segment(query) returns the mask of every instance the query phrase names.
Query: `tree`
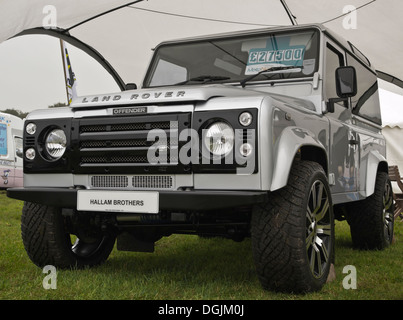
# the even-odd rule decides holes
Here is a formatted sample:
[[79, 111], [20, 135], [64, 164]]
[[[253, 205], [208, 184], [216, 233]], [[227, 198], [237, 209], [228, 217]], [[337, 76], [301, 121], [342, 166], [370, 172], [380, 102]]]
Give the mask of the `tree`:
[[26, 118], [29, 112], [23, 112], [20, 110], [19, 110], [12, 108], [7, 108], [9, 109], [1, 110], [0, 111], [1, 112], [2, 112], [10, 114], [18, 117], [22, 119]]
[[68, 106], [64, 103], [59, 102], [57, 103], [56, 103], [52, 105], [48, 106], [48, 108], [52, 108], [63, 107]]

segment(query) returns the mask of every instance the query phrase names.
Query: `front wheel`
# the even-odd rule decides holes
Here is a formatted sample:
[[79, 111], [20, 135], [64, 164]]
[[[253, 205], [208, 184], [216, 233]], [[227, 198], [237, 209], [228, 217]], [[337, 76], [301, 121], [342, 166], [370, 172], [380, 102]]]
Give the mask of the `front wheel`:
[[116, 238], [114, 234], [106, 234], [90, 228], [76, 236], [70, 233], [69, 228], [72, 223], [71, 218], [63, 216], [61, 208], [49, 207], [38, 204], [26, 202], [24, 205], [21, 220], [22, 241], [29, 257], [37, 266], [42, 267], [46, 265], [52, 265], [59, 268], [81, 268], [94, 266], [100, 264], [106, 260], [113, 248]]
[[296, 161], [293, 165], [287, 186], [270, 194], [266, 203], [255, 206], [252, 216], [252, 246], [255, 263], [260, 282], [265, 289], [288, 292], [308, 292], [320, 290], [326, 282], [330, 267], [334, 259], [334, 231], [333, 210], [330, 191], [325, 173], [320, 165], [314, 162], [306, 161]]

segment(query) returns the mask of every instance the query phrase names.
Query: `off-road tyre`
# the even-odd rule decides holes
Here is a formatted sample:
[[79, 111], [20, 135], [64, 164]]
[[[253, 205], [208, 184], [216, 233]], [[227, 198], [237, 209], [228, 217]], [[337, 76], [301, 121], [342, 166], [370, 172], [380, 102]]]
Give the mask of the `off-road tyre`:
[[270, 193], [267, 202], [255, 206], [252, 215], [251, 233], [252, 237], [252, 250], [258, 276], [263, 288], [274, 291], [302, 293], [320, 290], [326, 282], [331, 264], [334, 263], [334, 225], [332, 201], [327, 179], [324, 170], [319, 164], [309, 161], [295, 161], [291, 170], [287, 186], [277, 191]]
[[70, 233], [66, 230], [66, 226], [68, 217], [63, 217], [61, 208], [50, 207], [25, 201], [22, 213], [21, 222], [21, 230], [23, 243], [26, 251], [33, 263], [42, 268], [46, 265], [52, 265], [58, 268], [78, 268], [91, 267], [103, 263], [109, 256], [113, 248], [116, 236], [112, 234], [105, 234], [97, 239], [84, 241], [77, 238], [74, 245], [71, 240]]
[[362, 250], [383, 250], [392, 243], [394, 227], [394, 209], [392, 187], [388, 174], [385, 172], [378, 172], [377, 175], [374, 193], [366, 199], [352, 203], [349, 207], [348, 213], [346, 217], [350, 227], [351, 235], [354, 248]]

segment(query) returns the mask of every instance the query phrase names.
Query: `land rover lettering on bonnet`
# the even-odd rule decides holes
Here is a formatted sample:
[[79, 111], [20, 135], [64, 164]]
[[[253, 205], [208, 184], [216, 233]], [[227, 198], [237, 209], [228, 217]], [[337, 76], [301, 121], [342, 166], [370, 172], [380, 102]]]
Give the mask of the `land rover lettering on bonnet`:
[[[176, 233], [197, 235], [201, 237], [224, 237], [239, 241], [250, 237], [256, 272], [264, 289], [289, 292], [310, 292], [320, 290], [326, 282], [335, 257], [335, 219], [349, 221], [354, 248], [383, 249], [391, 243], [393, 235], [393, 199], [385, 152], [386, 145], [382, 132], [376, 73], [367, 59], [346, 41], [320, 25], [299, 25], [208, 36], [162, 43], [156, 47], [141, 88], [111, 94], [80, 97], [67, 106], [48, 113], [34, 111], [26, 117], [23, 137], [24, 187], [8, 189], [8, 196], [25, 201], [22, 217], [22, 238], [29, 257], [38, 266], [53, 265], [58, 268], [89, 267], [104, 263], [117, 241], [117, 250], [152, 252], [160, 239]], [[69, 235], [75, 235], [73, 245]]]

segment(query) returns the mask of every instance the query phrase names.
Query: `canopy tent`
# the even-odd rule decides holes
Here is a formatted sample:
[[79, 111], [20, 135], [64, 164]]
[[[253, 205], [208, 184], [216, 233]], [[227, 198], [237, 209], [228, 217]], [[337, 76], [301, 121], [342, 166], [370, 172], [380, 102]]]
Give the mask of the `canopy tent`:
[[[95, 58], [111, 73], [123, 90], [125, 82], [139, 81], [139, 73], [142, 76], [153, 47], [163, 40], [213, 33], [282, 25], [290, 25], [292, 22], [282, 0], [253, 0], [249, 1], [237, 0], [140, 0], [134, 1], [112, 0], [71, 0], [67, 2], [60, 0], [0, 0], [0, 17], [2, 24], [0, 31], [0, 43], [18, 34], [43, 33], [59, 36], [81, 48]], [[403, 53], [403, 42], [399, 40], [403, 22], [399, 15], [403, 10], [403, 2], [398, 0], [334, 0], [330, 1], [316, 0], [286, 0], [288, 6], [299, 24], [315, 22], [322, 23], [351, 42], [366, 54], [377, 70], [382, 71], [382, 75], [391, 75], [391, 79], [403, 79], [403, 63], [399, 63]], [[348, 15], [343, 17], [343, 10], [354, 10]]]
[[[401, 172], [403, 171], [403, 116], [402, 112], [403, 104], [403, 89], [398, 89], [396, 93], [384, 89], [380, 89], [380, 97], [383, 127], [382, 132], [386, 140], [387, 146], [387, 157], [389, 165], [398, 165]], [[395, 184], [394, 187], [395, 192], [401, 193], [401, 191]]]
[[[170, 1], [162, 0], [113, 1], [107, 0], [67, 1], [55, 0], [51, 1], [39, 0], [34, 2], [29, 0], [11, 1], [1, 0], [0, 5], [0, 18], [2, 22], [2, 27], [0, 31], [0, 42], [17, 35], [30, 34], [47, 34], [62, 38], [85, 51], [99, 62], [114, 77], [122, 90], [127, 82], [139, 81], [139, 75], [144, 75], [144, 69], [148, 62], [154, 47], [163, 40], [213, 33], [255, 28], [272, 25], [290, 25], [290, 19], [280, 0], [254, 0], [247, 4], [241, 0], [224, 0], [220, 1], [210, 0], [174, 0]], [[269, 24], [266, 16], [258, 18], [256, 14], [260, 8], [273, 9], [272, 17]], [[197, 15], [200, 19], [184, 18]], [[239, 12], [243, 13], [242, 19], [238, 18]]]
[[[328, 27], [355, 45], [360, 51], [364, 52], [376, 69], [382, 72], [381, 75], [386, 81], [395, 81], [396, 86], [403, 84], [399, 79], [403, 79], [403, 45], [401, 32], [403, 29], [403, 21], [400, 16], [403, 11], [403, 2], [400, 0], [340, 0], [334, 1], [312, 0], [287, 0], [288, 5], [296, 16], [299, 23], [305, 23], [314, 22], [323, 23]], [[357, 9], [346, 16], [342, 16], [344, 11], [354, 10], [355, 7]], [[391, 75], [397, 79], [392, 79], [386, 75]]]

